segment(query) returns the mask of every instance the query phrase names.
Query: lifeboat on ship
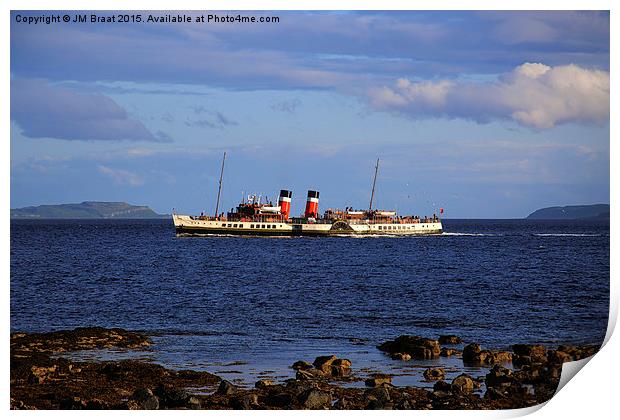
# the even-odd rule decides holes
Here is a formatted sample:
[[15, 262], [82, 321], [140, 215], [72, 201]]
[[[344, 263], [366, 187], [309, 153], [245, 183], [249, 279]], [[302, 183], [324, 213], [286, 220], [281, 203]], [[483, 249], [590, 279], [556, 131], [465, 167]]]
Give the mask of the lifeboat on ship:
[[280, 214], [281, 212], [281, 206], [261, 206], [259, 209], [259, 214]]

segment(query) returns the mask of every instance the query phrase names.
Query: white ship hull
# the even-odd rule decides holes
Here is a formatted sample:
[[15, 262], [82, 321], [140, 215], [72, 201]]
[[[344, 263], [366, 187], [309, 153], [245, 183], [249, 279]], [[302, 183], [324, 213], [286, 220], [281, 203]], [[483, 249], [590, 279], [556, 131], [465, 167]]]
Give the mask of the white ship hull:
[[442, 225], [440, 221], [435, 222], [403, 223], [372, 223], [361, 221], [353, 223], [340, 220], [328, 223], [304, 223], [282, 222], [252, 222], [204, 220], [186, 215], [178, 215], [174, 214], [173, 219], [176, 231], [178, 236], [211, 235], [220, 235], [269, 236], [328, 236], [351, 235], [385, 235], [408, 236], [442, 234]]

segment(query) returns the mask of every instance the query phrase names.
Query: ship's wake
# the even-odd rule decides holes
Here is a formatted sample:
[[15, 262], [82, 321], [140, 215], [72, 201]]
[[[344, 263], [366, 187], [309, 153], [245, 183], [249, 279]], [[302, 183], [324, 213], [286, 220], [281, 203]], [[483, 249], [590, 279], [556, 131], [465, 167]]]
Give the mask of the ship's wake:
[[453, 232], [444, 232], [440, 235], [445, 236], [503, 236], [502, 234], [498, 234], [478, 233], [473, 233]]
[[536, 233], [532, 235], [534, 236], [545, 237], [600, 237], [604, 235], [600, 234], [578, 233]]

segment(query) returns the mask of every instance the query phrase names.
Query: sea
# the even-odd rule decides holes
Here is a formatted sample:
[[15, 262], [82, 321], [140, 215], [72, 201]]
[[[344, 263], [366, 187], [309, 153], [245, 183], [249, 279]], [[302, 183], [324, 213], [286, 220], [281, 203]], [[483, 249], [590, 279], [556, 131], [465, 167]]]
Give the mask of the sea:
[[397, 237], [273, 238], [221, 236], [209, 237], [176, 237], [171, 220], [12, 220], [10, 236], [10, 306], [11, 332], [42, 332], [86, 326], [118, 327], [147, 333], [154, 345], [141, 351], [114, 350], [77, 352], [70, 356], [79, 360], [136, 358], [158, 363], [172, 369], [206, 370], [247, 387], [262, 377], [280, 381], [294, 377], [291, 363], [331, 354], [352, 360], [354, 373], [362, 379], [374, 372], [392, 373], [395, 385], [433, 386], [421, 377], [426, 366], [446, 366], [449, 379], [464, 370], [476, 375], [485, 374], [480, 368], [463, 366], [462, 360], [454, 357], [425, 361], [395, 361], [378, 351], [376, 345], [404, 334], [436, 338], [440, 335], [456, 334], [466, 343], [475, 342], [488, 349], [508, 349], [515, 343], [540, 343], [552, 347], [561, 344], [602, 344], [609, 317], [610, 243], [609, 221], [443, 220], [445, 234], [433, 236]]

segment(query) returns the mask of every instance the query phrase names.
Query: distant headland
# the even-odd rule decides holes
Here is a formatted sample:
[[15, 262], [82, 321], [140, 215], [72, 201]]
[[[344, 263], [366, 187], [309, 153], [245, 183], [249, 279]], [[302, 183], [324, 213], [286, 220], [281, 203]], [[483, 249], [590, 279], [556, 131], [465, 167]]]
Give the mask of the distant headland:
[[81, 203], [77, 203], [33, 206], [15, 209], [11, 209], [10, 214], [11, 219], [158, 219], [170, 217], [169, 215], [163, 215], [155, 212], [147, 206], [139, 206], [133, 205], [123, 202], [108, 202], [86, 201]]
[[539, 209], [527, 216], [527, 219], [542, 220], [566, 220], [585, 219], [608, 220], [610, 217], [610, 204], [594, 204], [592, 205], [557, 206]]

